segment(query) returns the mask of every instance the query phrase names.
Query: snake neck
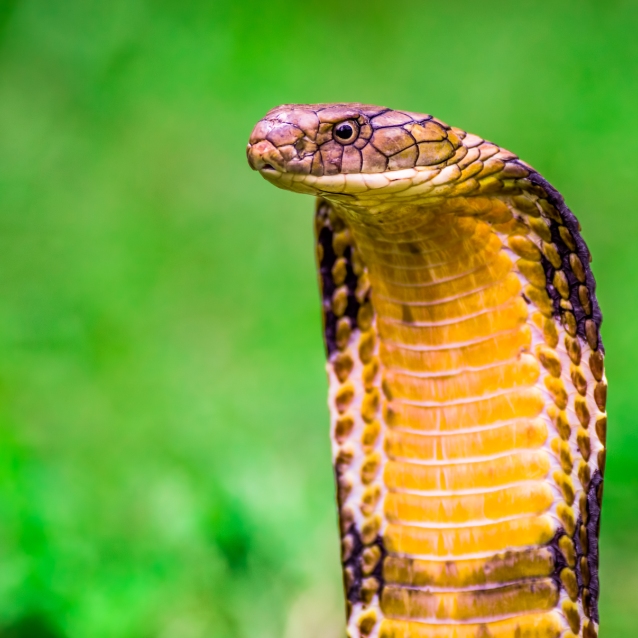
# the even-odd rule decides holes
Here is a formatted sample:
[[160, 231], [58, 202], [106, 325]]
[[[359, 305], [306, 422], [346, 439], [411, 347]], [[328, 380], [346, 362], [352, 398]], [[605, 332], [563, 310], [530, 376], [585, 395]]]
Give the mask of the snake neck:
[[[385, 427], [385, 448], [390, 451], [396, 431], [414, 430], [420, 433], [461, 431], [516, 417], [517, 413], [511, 403], [520, 400], [541, 405], [536, 386], [540, 372], [538, 361], [531, 353], [532, 341], [528, 304], [522, 293], [525, 279], [515, 266], [518, 258], [507, 246], [507, 234], [518, 221], [510, 219], [500, 224], [472, 216], [470, 209], [463, 216], [444, 207], [396, 212], [395, 222], [379, 224], [350, 223], [355, 247], [365, 265], [374, 319], [373, 333], [376, 349], [373, 359], [379, 370], [376, 377], [383, 403], [381, 416]], [[507, 209], [492, 200], [489, 204], [492, 219], [497, 222]], [[521, 416], [536, 416], [521, 406]]]

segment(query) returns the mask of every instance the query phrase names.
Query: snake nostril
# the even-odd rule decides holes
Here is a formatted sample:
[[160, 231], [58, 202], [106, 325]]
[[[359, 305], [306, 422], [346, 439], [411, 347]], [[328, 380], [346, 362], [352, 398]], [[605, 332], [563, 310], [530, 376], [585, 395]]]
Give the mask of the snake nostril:
[[266, 140], [262, 140], [252, 145], [249, 145], [248, 152], [248, 159], [251, 166], [254, 170], [263, 171], [284, 172], [285, 161], [280, 151], [270, 142]]

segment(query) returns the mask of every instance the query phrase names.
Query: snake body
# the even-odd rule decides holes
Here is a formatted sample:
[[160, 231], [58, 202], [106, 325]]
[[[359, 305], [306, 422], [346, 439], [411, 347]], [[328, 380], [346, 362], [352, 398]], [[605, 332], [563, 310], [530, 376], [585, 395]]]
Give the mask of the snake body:
[[316, 196], [315, 232], [327, 354], [331, 432], [341, 536], [348, 635], [353, 638], [591, 638], [598, 636], [598, 544], [606, 436], [606, 384], [599, 331], [601, 320], [589, 256], [577, 221], [556, 189], [513, 153], [428, 115], [359, 104], [284, 105], [269, 112], [254, 128], [248, 147], [249, 164], [277, 187]]

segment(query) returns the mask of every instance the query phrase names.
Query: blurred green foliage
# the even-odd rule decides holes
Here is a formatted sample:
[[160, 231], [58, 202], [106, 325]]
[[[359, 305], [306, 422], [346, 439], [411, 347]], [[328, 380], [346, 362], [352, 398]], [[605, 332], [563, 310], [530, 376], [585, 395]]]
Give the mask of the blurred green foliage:
[[630, 638], [638, 632], [638, 430], [637, 426], [638, 202], [638, 4], [628, 1], [453, 2], [394, 2], [167, 0], [0, 0], [0, 636], [7, 638], [340, 638], [342, 610], [319, 313], [311, 233], [312, 201], [274, 189], [248, 170], [243, 150], [253, 124], [269, 108], [283, 102], [364, 101], [433, 114], [512, 149], [539, 169], [564, 195], [581, 220], [598, 279], [611, 388], [609, 450], [602, 546], [602, 637]]

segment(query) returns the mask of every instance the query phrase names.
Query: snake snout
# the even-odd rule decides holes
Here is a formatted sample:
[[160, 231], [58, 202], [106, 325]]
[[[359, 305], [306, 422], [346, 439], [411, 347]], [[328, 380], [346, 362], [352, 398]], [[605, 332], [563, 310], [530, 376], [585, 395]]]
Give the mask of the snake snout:
[[247, 153], [248, 161], [252, 169], [258, 171], [272, 169], [284, 172], [284, 159], [280, 151], [270, 142], [265, 139], [254, 144], [249, 144], [247, 148]]

